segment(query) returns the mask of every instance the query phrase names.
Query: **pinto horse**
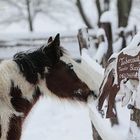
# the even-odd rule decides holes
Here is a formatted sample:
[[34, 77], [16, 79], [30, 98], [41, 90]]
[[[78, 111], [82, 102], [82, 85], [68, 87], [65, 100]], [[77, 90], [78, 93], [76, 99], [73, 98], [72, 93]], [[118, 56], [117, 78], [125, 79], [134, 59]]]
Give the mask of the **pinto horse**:
[[72, 100], [77, 100], [81, 101], [86, 102], [89, 96], [94, 93], [92, 89], [88, 86], [88, 80], [83, 70], [81, 69], [80, 64], [77, 63], [68, 56], [66, 52], [60, 45], [60, 38], [58, 33], [54, 39], [54, 41], [51, 36], [48, 41], [48, 44], [43, 46], [38, 49], [31, 51], [22, 52], [15, 54], [12, 60], [4, 60], [0, 65], [0, 140], [20, 140], [22, 129], [22, 125], [26, 117], [33, 106], [41, 95], [50, 96], [54, 95], [61, 98]]

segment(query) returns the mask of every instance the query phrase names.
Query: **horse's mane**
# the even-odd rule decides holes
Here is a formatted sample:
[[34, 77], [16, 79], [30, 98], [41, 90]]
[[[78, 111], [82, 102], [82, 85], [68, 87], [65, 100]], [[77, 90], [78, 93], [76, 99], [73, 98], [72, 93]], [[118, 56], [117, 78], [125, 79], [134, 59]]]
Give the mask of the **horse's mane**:
[[47, 67], [47, 69], [51, 69], [58, 61], [59, 63], [60, 58], [65, 52], [65, 51], [62, 47], [58, 46], [59, 47], [53, 46], [44, 46], [44, 45], [38, 49], [34, 51], [29, 50], [29, 51], [24, 52], [20, 52], [14, 55], [13, 59], [17, 64], [19, 66], [20, 70], [23, 74], [25, 76], [26, 80], [33, 84], [36, 84], [38, 80], [38, 74], [40, 74], [41, 78], [44, 78], [45, 67]]

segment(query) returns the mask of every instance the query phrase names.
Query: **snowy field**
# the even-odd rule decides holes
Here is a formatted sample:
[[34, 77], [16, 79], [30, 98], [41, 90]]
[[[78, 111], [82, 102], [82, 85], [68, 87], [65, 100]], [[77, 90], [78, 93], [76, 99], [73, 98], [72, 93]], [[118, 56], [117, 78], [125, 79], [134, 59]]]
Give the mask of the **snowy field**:
[[88, 110], [84, 105], [69, 103], [65, 101], [63, 103], [62, 101], [48, 98], [41, 98], [34, 108], [33, 109], [26, 121], [23, 128], [22, 140], [71, 140], [92, 140], [91, 124], [90, 122]]

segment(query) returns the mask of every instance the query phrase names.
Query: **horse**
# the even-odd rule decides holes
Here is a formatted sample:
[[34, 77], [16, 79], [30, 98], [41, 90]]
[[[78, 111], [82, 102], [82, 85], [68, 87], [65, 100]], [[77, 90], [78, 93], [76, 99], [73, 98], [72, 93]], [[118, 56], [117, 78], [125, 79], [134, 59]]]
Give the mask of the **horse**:
[[[127, 47], [122, 50], [117, 54], [114, 53], [110, 58], [109, 58], [107, 67], [106, 67], [103, 80], [99, 90], [99, 94], [100, 94], [98, 102], [98, 109], [100, 112], [102, 108], [106, 98], [107, 100], [108, 98], [108, 102], [106, 116], [107, 118], [111, 118], [116, 117], [115, 106], [115, 99], [117, 95], [117, 94], [121, 95], [122, 101], [122, 106], [123, 106], [127, 105], [131, 98], [132, 100], [132, 106], [135, 106], [136, 108], [140, 108], [139, 107], [136, 102], [138, 96], [137, 89], [139, 87], [140, 75], [140, 70], [139, 72], [140, 64], [140, 52], [139, 35], [136, 35], [132, 41]], [[129, 105], [128, 108], [130, 107]]]
[[19, 52], [12, 57], [14, 58], [7, 60], [3, 60], [0, 65], [0, 140], [20, 140], [21, 135], [22, 131], [22, 126], [27, 116], [34, 105], [38, 100], [40, 96], [55, 96], [59, 98], [64, 99], [83, 102], [86, 103], [88, 99], [88, 97], [95, 94], [92, 88], [91, 83], [89, 84], [87, 79], [86, 74], [80, 66], [80, 64], [76, 63], [68, 54], [66, 50], [60, 45], [60, 36], [58, 33], [53, 40], [52, 37], [49, 38], [48, 43], [34, 50], [30, 50], [23, 52]]

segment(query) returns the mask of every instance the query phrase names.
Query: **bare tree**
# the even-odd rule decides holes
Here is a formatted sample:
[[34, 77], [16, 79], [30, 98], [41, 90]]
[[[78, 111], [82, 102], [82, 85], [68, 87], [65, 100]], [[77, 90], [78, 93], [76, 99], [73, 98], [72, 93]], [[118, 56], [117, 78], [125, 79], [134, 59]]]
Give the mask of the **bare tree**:
[[132, 0], [119, 0], [117, 1], [118, 13], [118, 23], [119, 27], [126, 27], [128, 25], [128, 21], [131, 9], [132, 5]]
[[[21, 1], [15, 0], [3, 0], [3, 1], [7, 7], [9, 7], [5, 13], [1, 11], [0, 15], [3, 13], [3, 18], [0, 18], [0, 24], [7, 25], [17, 22], [24, 21], [28, 24], [29, 30], [30, 31], [34, 31], [34, 22], [38, 14], [40, 14], [40, 13], [49, 18], [52, 20], [56, 21], [56, 22], [65, 25], [63, 26], [67, 26], [69, 24], [63, 21], [65, 20], [61, 20], [65, 18], [67, 14], [73, 14], [73, 10], [75, 12], [77, 9], [72, 5], [75, 5], [75, 2], [67, 0], [19, 0]], [[59, 13], [59, 17], [58, 15]], [[70, 9], [72, 10], [69, 10]]]
[[82, 4], [80, 0], [77, 0], [76, 4], [78, 8], [80, 14], [84, 22], [88, 28], [93, 28], [91, 24], [88, 20], [86, 14], [84, 12], [84, 8], [83, 10]]
[[108, 11], [109, 10], [110, 0], [104, 0], [104, 11]]
[[31, 13], [30, 0], [26, 0], [27, 10], [28, 16], [28, 20], [27, 20], [29, 24], [29, 29], [32, 33], [33, 29], [33, 23]]
[[98, 0], [96, 0], [96, 4], [98, 12], [98, 26], [99, 24], [100, 18], [102, 13], [100, 5], [100, 1]]

